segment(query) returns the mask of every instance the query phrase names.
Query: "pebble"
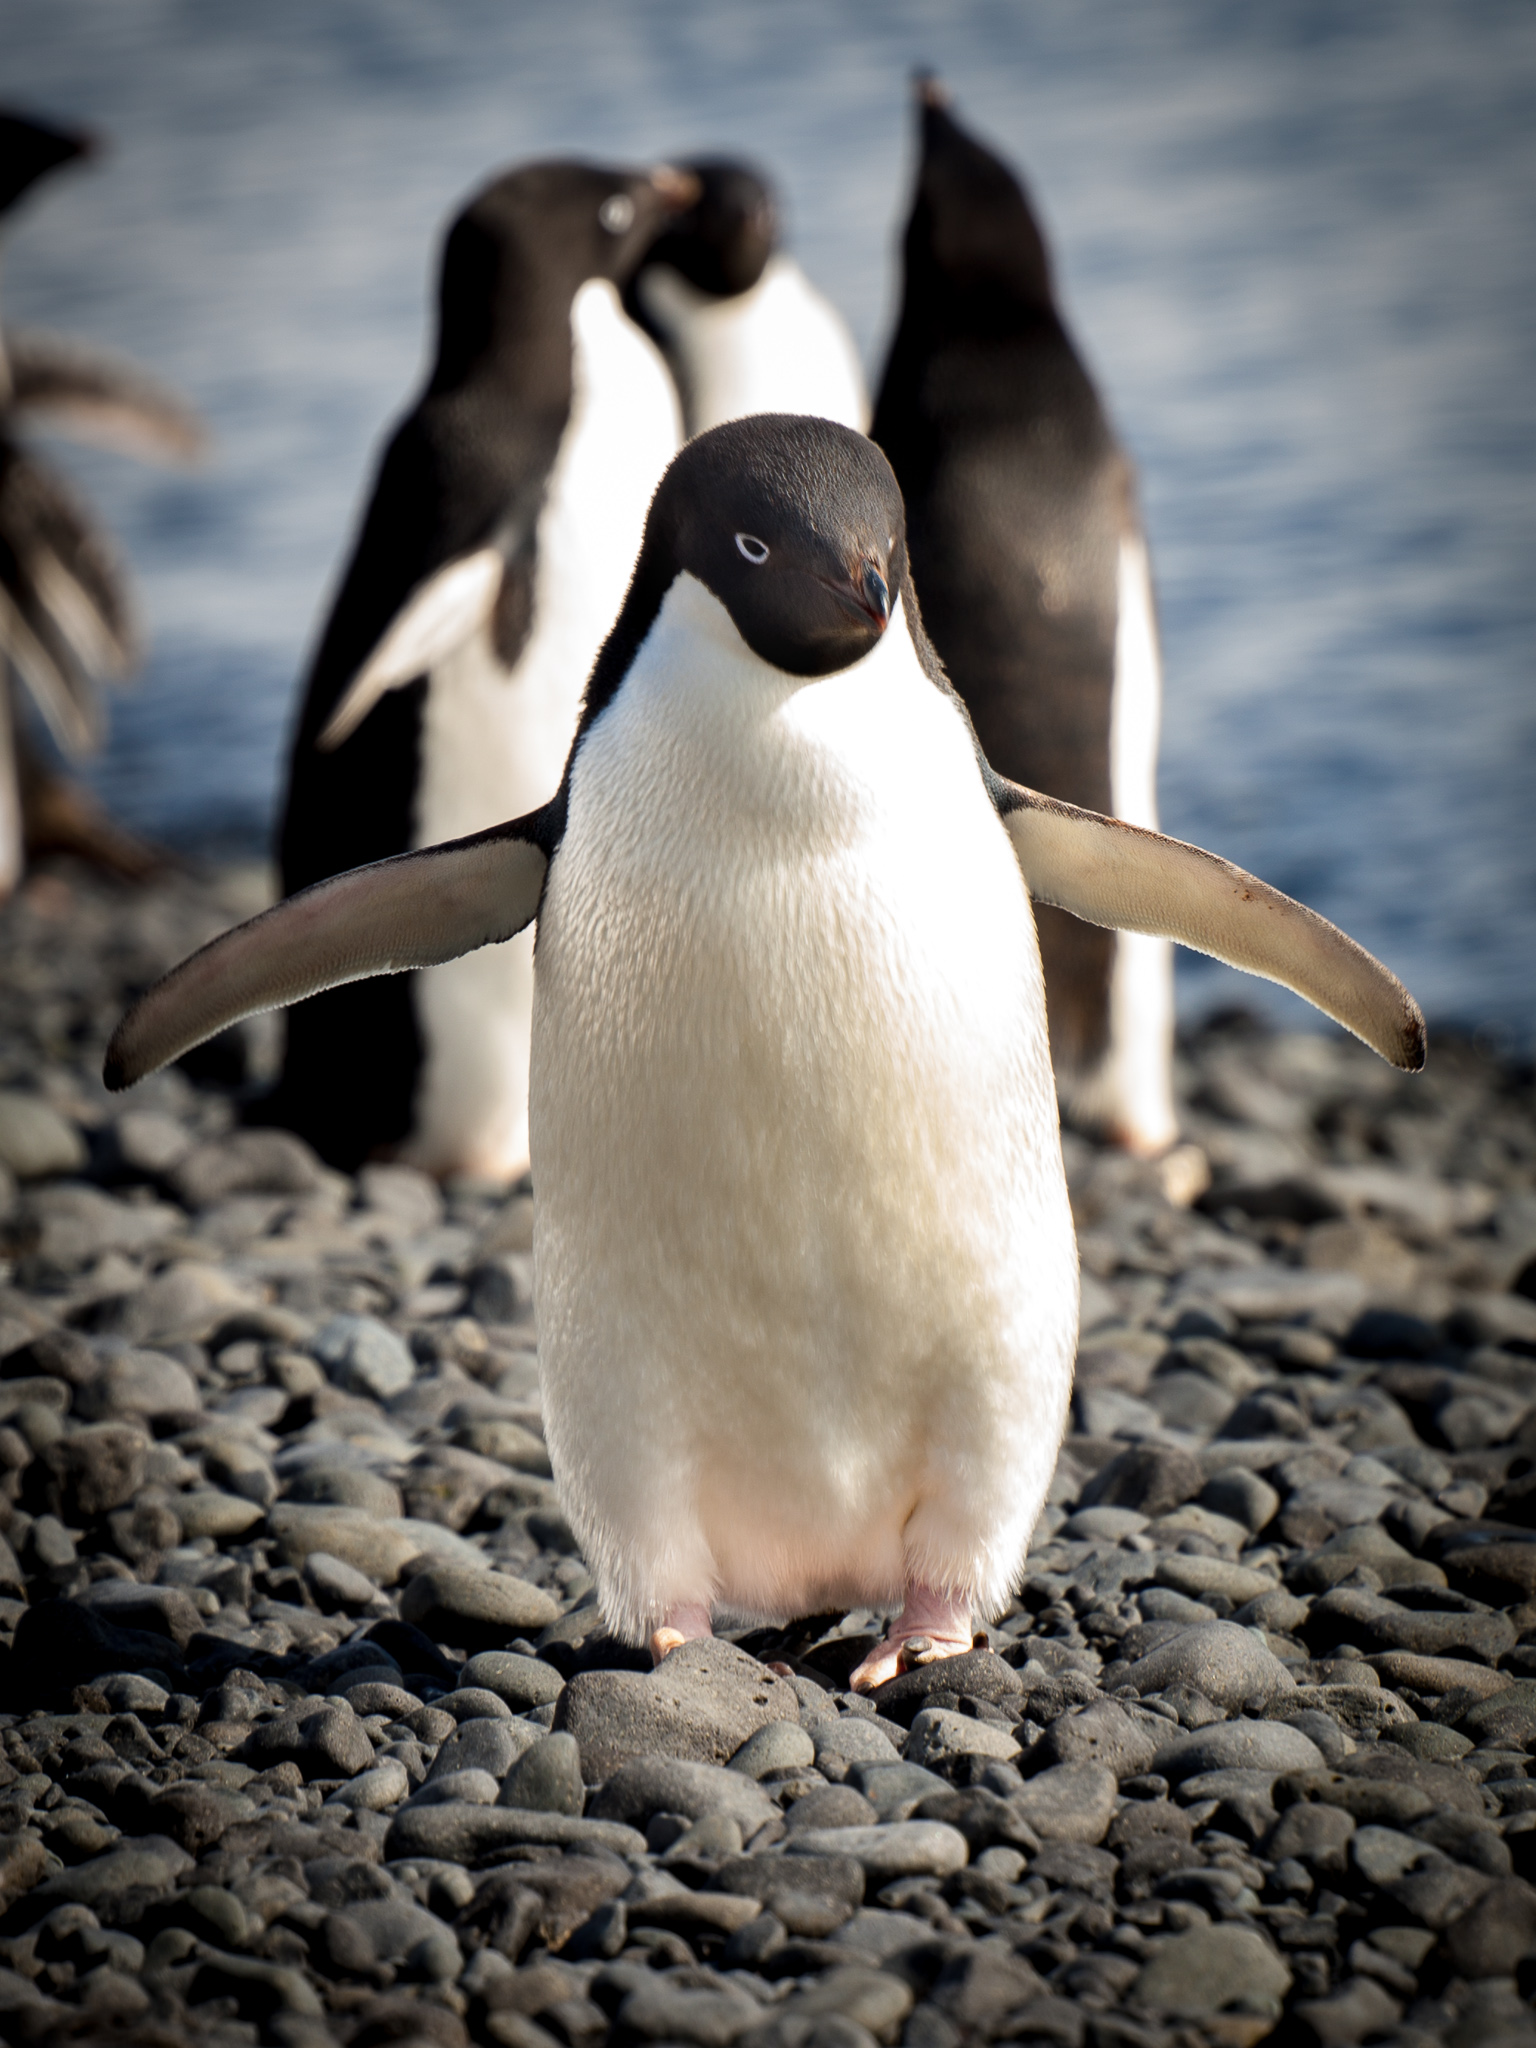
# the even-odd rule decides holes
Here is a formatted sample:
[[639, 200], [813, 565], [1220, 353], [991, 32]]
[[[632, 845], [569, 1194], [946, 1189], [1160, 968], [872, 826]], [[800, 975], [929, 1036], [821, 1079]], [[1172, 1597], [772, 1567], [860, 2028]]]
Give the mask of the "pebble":
[[1196, 2020], [1233, 2008], [1264, 2018], [1276, 2017], [1293, 1978], [1290, 1968], [1257, 1930], [1234, 1924], [1191, 1929], [1165, 1940], [1135, 1978], [1134, 1992], [1137, 2003], [1179, 2019]]
[[969, 1852], [965, 1836], [957, 1829], [941, 1822], [915, 1819], [872, 1826], [802, 1830], [789, 1839], [787, 1855], [850, 1857], [862, 1867], [867, 1877], [883, 1884], [899, 1877], [920, 1875], [944, 1877], [965, 1865]]
[[1142, 1696], [1178, 1685], [1192, 1686], [1219, 1707], [1236, 1710], [1252, 1701], [1264, 1707], [1294, 1685], [1295, 1680], [1254, 1631], [1219, 1619], [1193, 1625], [1133, 1663], [1124, 1674], [1124, 1682]]
[[1103, 1840], [1113, 1816], [1118, 1789], [1114, 1772], [1100, 1763], [1064, 1763], [1050, 1767], [1028, 1780], [1014, 1802], [1026, 1823], [1042, 1841], [1093, 1844]]
[[508, 1775], [500, 1796], [500, 1805], [537, 1811], [575, 1815], [584, 1811], [585, 1791], [578, 1743], [569, 1733], [558, 1732], [536, 1737]]
[[1237, 1719], [1181, 1734], [1157, 1749], [1152, 1768], [1174, 1785], [1202, 1773], [1232, 1769], [1266, 1771], [1274, 1774], [1322, 1769], [1326, 1759], [1304, 1733], [1285, 1722]]
[[510, 1636], [540, 1631], [559, 1617], [559, 1606], [547, 1592], [504, 1574], [442, 1564], [413, 1576], [400, 1600], [400, 1618], [420, 1628], [434, 1640], [472, 1651], [500, 1648]]
[[311, 1338], [310, 1349], [333, 1383], [345, 1391], [365, 1395], [383, 1401], [408, 1389], [415, 1379], [415, 1365], [409, 1348], [397, 1333], [372, 1316], [345, 1314], [332, 1317]]
[[915, 1716], [904, 1753], [909, 1761], [931, 1768], [953, 1763], [958, 1758], [971, 1756], [1009, 1761], [1021, 1754], [1021, 1746], [1009, 1730], [946, 1708], [925, 1708]]
[[548, 1664], [535, 1657], [520, 1655], [502, 1650], [490, 1650], [468, 1657], [461, 1671], [460, 1686], [488, 1690], [503, 1701], [512, 1712], [519, 1714], [557, 1701], [563, 1686], [559, 1674]]
[[799, 1700], [792, 1686], [728, 1642], [712, 1640], [685, 1643], [652, 1672], [596, 1671], [577, 1674], [566, 1686], [556, 1706], [556, 1726], [577, 1738], [588, 1783], [600, 1783], [633, 1757], [652, 1756], [725, 1763], [758, 1728], [774, 1720], [799, 1721]]

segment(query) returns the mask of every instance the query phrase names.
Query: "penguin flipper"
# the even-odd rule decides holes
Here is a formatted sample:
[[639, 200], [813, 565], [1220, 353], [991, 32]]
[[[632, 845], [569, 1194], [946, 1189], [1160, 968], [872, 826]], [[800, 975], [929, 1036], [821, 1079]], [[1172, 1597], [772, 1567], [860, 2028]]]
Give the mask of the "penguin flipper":
[[11, 404], [17, 411], [40, 414], [48, 424], [81, 441], [143, 459], [179, 464], [195, 463], [207, 450], [208, 434], [201, 420], [183, 401], [124, 357], [49, 332], [11, 329], [5, 337], [12, 382]]
[[387, 859], [315, 884], [209, 943], [156, 984], [120, 1021], [107, 1051], [103, 1077], [109, 1090], [125, 1089], [231, 1024], [263, 1010], [289, 1005], [346, 982], [440, 964], [480, 947], [512, 938], [536, 917], [552, 846], [551, 805], [518, 821], [460, 840]]
[[414, 680], [451, 654], [492, 616], [506, 566], [500, 549], [488, 546], [454, 559], [415, 586], [336, 705], [315, 743], [323, 752], [336, 748], [354, 731], [385, 692]]
[[1382, 964], [1326, 919], [1220, 857], [1141, 827], [1060, 802], [998, 777], [994, 796], [1031, 896], [1099, 926], [1166, 937], [1298, 993], [1399, 1068], [1415, 1072], [1424, 1065], [1426, 1041], [1423, 1015], [1407, 990]]

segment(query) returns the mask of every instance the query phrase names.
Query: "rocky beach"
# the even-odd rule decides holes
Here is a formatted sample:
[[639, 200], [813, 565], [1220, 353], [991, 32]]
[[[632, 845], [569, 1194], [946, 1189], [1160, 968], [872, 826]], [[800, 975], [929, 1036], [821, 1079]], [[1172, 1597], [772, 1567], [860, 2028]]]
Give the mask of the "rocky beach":
[[1341, 1035], [1278, 1036], [1231, 1015], [1184, 1041], [1177, 1071], [1187, 1147], [1159, 1166], [1066, 1138], [1084, 1277], [1073, 1423], [1017, 1598], [967, 1656], [918, 1667], [868, 1697], [844, 1690], [881, 1617], [839, 1613], [684, 1646], [659, 1669], [605, 1635], [541, 1436], [529, 1196], [378, 1165], [347, 1179], [286, 1132], [241, 1126], [240, 1102], [271, 1068], [274, 1025], [259, 1019], [121, 1099], [100, 1086], [101, 1052], [124, 1003], [193, 946], [261, 903], [256, 874], [182, 875], [129, 891], [62, 865], [37, 873], [0, 913], [0, 2030], [3, 2041], [566, 2048], [670, 2042], [702, 2048], [953, 2048], [996, 2039], [1083, 2048], [1536, 2044], [1536, 1089], [1529, 1066], [1432, 1028], [1428, 1071], [1408, 1080]]

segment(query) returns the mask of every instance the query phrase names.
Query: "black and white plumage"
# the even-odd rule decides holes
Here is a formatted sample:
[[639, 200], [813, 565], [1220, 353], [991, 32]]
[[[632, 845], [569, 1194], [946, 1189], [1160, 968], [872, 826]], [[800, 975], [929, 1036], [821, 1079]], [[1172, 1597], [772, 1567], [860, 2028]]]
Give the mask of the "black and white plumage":
[[760, 170], [728, 158], [698, 158], [684, 166], [699, 182], [699, 198], [652, 244], [627, 296], [631, 309], [662, 346], [679, 388], [686, 432], [693, 436], [731, 419], [761, 412], [793, 412], [828, 418], [864, 432], [869, 423], [869, 403], [857, 351], [841, 315], [814, 287], [782, 244], [780, 213], [772, 188]]
[[[110, 539], [64, 480], [27, 446], [26, 429], [36, 423], [152, 460], [188, 461], [202, 453], [203, 428], [183, 404], [126, 360], [74, 340], [35, 331], [0, 330], [0, 670], [0, 895], [16, 885], [27, 851], [70, 850], [131, 877], [155, 866], [156, 855], [113, 825], [84, 792], [51, 770], [18, 714], [17, 690], [31, 702], [60, 753], [76, 759], [99, 748], [106, 726], [99, 684], [123, 680], [140, 660], [140, 637], [127, 578]], [[0, 113], [0, 216], [6, 215], [38, 178], [94, 151], [92, 138], [14, 113]]]
[[[1161, 679], [1158, 628], [1133, 470], [1060, 313], [1046, 242], [1022, 186], [1006, 165], [960, 126], [934, 81], [918, 81], [921, 152], [916, 191], [905, 235], [903, 299], [870, 430], [898, 474], [908, 509], [910, 544], [931, 637], [974, 721], [987, 755], [1002, 773], [1057, 797], [1155, 829]], [[1171, 951], [1161, 940], [1094, 930], [1058, 910], [1039, 918], [1056, 1078], [1067, 1111], [1142, 1153], [1161, 1152], [1177, 1135], [1171, 1084], [1173, 1001]]]
[[1025, 790], [995, 775], [925, 636], [909, 566], [900, 494], [873, 444], [826, 421], [765, 415], [721, 427], [687, 445], [656, 493], [634, 582], [594, 670], [558, 796], [516, 823], [322, 883], [196, 954], [128, 1014], [108, 1051], [107, 1084], [121, 1088], [237, 1017], [352, 977], [400, 971], [500, 941], [537, 917], [540, 942], [531, 1082], [540, 1363], [554, 1472], [611, 1625], [659, 1653], [710, 1628], [713, 1611], [786, 1616], [841, 1602], [902, 1607], [858, 1683], [886, 1677], [919, 1634], [932, 1652], [960, 1648], [1014, 1585], [1053, 1467], [1071, 1386], [1078, 1272], [1062, 1165], [1031, 901], [1060, 904], [1098, 924], [1171, 935], [1303, 992], [1403, 1067], [1423, 1063], [1423, 1020], [1400, 983], [1332, 926], [1216, 857]]
[[[581, 683], [623, 599], [652, 490], [681, 438], [675, 395], [656, 347], [623, 313], [618, 292], [662, 224], [695, 190], [681, 175], [555, 162], [523, 166], [490, 182], [453, 222], [442, 256], [436, 356], [424, 390], [386, 445], [355, 547], [312, 664], [293, 738], [279, 858], [288, 893], [366, 861], [470, 832], [553, 794], [575, 725]], [[460, 1170], [506, 1179], [527, 1165], [526, 1082], [533, 968], [530, 941], [407, 980], [329, 994], [289, 1014], [284, 1073], [261, 1115], [299, 1129], [332, 1163], [351, 1168], [373, 1154], [391, 1154], [438, 1173]]]

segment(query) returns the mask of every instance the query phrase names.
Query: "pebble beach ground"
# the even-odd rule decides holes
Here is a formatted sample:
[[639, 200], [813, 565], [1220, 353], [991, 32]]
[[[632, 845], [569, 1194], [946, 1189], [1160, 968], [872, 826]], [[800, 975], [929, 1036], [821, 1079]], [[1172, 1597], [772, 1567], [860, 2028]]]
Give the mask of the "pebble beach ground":
[[272, 1056], [265, 1025], [118, 1100], [99, 1086], [100, 1051], [126, 997], [260, 898], [241, 874], [119, 891], [64, 867], [37, 875], [0, 917], [0, 2040], [86, 2042], [551, 2048], [676, 2041], [700, 2048], [949, 2048], [1001, 2038], [1060, 2048], [1255, 2048], [1256, 2043], [1536, 2044], [1536, 1093], [1529, 1070], [1447, 1037], [1411, 1082], [1339, 1036], [1278, 1037], [1230, 1019], [1185, 1044], [1178, 1073], [1189, 1152], [1170, 1177], [1068, 1137], [1085, 1291], [1073, 1425], [1018, 1598], [971, 1655], [917, 1669], [867, 1699], [842, 1689], [879, 1623], [861, 1612], [684, 1647], [657, 1672], [604, 1636], [540, 1435], [528, 1198], [377, 1166], [345, 1179], [284, 1133], [239, 1128], [235, 1091]]

